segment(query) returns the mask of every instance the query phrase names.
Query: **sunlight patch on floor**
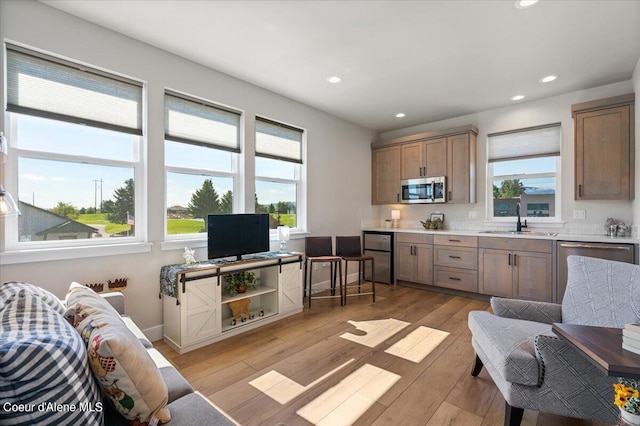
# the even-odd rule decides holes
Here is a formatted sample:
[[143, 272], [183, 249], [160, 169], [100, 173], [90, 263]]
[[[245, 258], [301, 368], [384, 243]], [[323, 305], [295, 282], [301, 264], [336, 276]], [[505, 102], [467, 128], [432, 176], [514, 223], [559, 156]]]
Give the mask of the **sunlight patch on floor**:
[[313, 424], [323, 426], [323, 425], [332, 426], [351, 425], [362, 415], [402, 377], [370, 364], [365, 364], [333, 387], [299, 410], [296, 413]]
[[411, 361], [415, 363], [419, 363], [441, 343], [451, 333], [423, 326], [419, 327], [408, 335], [384, 351], [386, 353]]
[[389, 319], [365, 321], [346, 321], [360, 331], [366, 333], [365, 335], [358, 335], [348, 332], [341, 335], [340, 337], [371, 348], [375, 347], [410, 325], [410, 323], [390, 318]]

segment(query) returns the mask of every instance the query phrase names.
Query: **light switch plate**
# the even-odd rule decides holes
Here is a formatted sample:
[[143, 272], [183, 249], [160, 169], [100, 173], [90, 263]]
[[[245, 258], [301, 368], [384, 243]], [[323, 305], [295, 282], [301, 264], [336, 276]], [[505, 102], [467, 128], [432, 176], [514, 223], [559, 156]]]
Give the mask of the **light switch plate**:
[[586, 219], [586, 211], [584, 210], [573, 210], [573, 219], [579, 219], [583, 220]]
[[477, 211], [473, 210], [471, 211], [469, 211], [468, 216], [469, 219], [476, 219], [477, 217]]

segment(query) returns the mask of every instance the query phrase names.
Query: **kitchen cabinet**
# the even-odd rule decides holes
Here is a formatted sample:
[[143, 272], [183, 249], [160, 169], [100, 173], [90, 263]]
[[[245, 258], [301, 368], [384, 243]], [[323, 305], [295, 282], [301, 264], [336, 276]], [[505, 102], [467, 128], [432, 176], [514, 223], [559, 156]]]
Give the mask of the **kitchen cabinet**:
[[401, 179], [407, 179], [425, 177], [432, 177], [445, 176], [447, 171], [446, 167], [447, 161], [447, 138], [440, 138], [438, 139], [401, 145]]
[[468, 125], [455, 128], [412, 135], [372, 143], [372, 204], [393, 204], [399, 202], [399, 188], [401, 179], [446, 176], [447, 202], [456, 203], [476, 203], [476, 144], [478, 129], [474, 126]]
[[396, 279], [415, 283], [431, 285], [433, 282], [433, 236], [429, 234], [396, 233], [396, 257], [397, 261], [396, 268]]
[[477, 293], [477, 272], [478, 266], [477, 237], [467, 236], [445, 235], [434, 235], [434, 266], [435, 270], [434, 275], [435, 285], [440, 287]]
[[446, 183], [448, 191], [447, 203], [476, 203], [476, 133], [468, 132], [447, 138], [447, 154]]
[[635, 98], [634, 94], [620, 96], [572, 105], [572, 115], [574, 119], [575, 159], [575, 200], [634, 200], [634, 134], [634, 106]]
[[479, 270], [479, 292], [488, 295], [512, 298], [551, 302], [553, 298], [553, 265], [552, 242], [543, 240], [491, 238], [479, 238], [478, 266]]
[[372, 150], [372, 204], [393, 204], [399, 202], [399, 194], [401, 175], [401, 146], [389, 146]]

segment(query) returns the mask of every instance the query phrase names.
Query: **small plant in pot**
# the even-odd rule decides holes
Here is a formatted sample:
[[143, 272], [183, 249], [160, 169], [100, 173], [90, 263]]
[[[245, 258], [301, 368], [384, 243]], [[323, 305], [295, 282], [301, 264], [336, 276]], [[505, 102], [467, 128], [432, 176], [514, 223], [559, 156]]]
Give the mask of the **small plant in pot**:
[[225, 285], [225, 291], [228, 291], [230, 295], [234, 295], [237, 293], [245, 293], [249, 289], [254, 289], [256, 285], [256, 280], [254, 272], [242, 271], [227, 275], [224, 277]]

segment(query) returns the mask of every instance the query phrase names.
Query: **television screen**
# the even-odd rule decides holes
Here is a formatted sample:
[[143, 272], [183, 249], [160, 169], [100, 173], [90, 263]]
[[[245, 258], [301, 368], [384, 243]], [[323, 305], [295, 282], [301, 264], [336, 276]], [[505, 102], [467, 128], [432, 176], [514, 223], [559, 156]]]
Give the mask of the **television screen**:
[[209, 214], [207, 230], [208, 234], [208, 258], [212, 259], [235, 256], [240, 260], [242, 255], [269, 251], [269, 214]]

